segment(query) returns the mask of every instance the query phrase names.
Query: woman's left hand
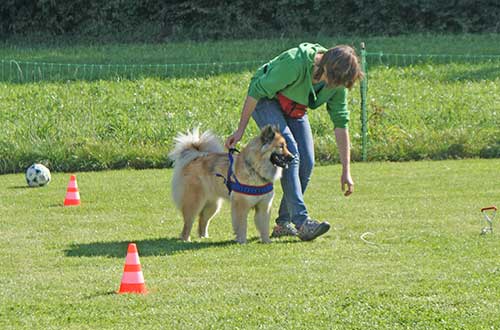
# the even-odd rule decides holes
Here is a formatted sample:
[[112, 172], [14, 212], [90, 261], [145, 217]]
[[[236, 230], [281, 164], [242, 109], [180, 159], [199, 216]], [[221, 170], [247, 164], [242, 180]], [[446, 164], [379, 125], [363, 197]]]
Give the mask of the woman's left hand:
[[[343, 172], [341, 178], [341, 189], [343, 193], [344, 191], [344, 196], [346, 196], [346, 197], [350, 195], [354, 192], [354, 183], [349, 172]], [[347, 185], [347, 190], [346, 188]]]

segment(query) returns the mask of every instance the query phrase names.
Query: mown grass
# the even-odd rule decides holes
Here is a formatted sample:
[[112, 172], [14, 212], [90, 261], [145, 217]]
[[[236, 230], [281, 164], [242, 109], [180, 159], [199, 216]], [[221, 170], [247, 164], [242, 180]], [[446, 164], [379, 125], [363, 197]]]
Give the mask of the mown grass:
[[[250, 244], [233, 245], [228, 204], [211, 224], [209, 239], [185, 243], [176, 240], [183, 222], [170, 199], [171, 170], [131, 170], [77, 173], [82, 203], [80, 207], [66, 208], [62, 206], [69, 175], [53, 172], [53, 182], [45, 188], [28, 189], [21, 174], [0, 175], [0, 213], [2, 228], [0, 263], [0, 328], [5, 329], [307, 329], [494, 329], [500, 327], [497, 311], [500, 307], [498, 220], [494, 224], [494, 234], [479, 236], [482, 225], [481, 207], [499, 203], [500, 187], [497, 179], [500, 160], [449, 161], [393, 163], [356, 163], [352, 170], [357, 184], [355, 194], [348, 198], [341, 196], [338, 181], [340, 166], [316, 167], [306, 198], [311, 215], [332, 222], [332, 230], [316, 241], [304, 243], [292, 238], [279, 240], [267, 245], [257, 243], [255, 226], [249, 225]], [[128, 242], [137, 242], [147, 288], [151, 292], [145, 296], [114, 294], [120, 282]], [[272, 213], [276, 215], [278, 205], [275, 201]], [[277, 200], [282, 193], [277, 187]]]

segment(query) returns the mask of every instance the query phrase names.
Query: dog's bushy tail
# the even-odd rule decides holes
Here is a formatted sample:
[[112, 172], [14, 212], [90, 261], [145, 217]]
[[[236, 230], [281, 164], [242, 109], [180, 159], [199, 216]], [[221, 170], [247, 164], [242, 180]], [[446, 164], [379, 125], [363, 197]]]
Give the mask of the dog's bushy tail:
[[200, 134], [199, 128], [194, 128], [191, 132], [183, 133], [179, 133], [175, 139], [174, 138], [175, 144], [173, 151], [169, 155], [170, 159], [174, 161], [174, 168], [178, 169], [183, 167], [190, 162], [198, 157], [206, 155], [209, 153], [220, 152], [224, 151], [222, 144], [216, 135], [209, 131], [206, 131]]
[[185, 134], [181, 133], [174, 139], [175, 143], [174, 149], [169, 155], [170, 159], [174, 161], [174, 171], [172, 181], [172, 196], [176, 206], [180, 209], [182, 205], [181, 200], [184, 192], [184, 188], [182, 171], [185, 166], [195, 159], [215, 152], [223, 152], [224, 150], [221, 142], [214, 134], [209, 131], [204, 131], [200, 136], [199, 128], [194, 128], [192, 131]]

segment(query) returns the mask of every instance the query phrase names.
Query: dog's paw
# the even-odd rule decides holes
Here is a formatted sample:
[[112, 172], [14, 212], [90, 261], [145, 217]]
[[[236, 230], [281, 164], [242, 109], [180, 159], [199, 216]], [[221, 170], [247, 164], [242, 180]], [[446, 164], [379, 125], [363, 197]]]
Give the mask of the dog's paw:
[[270, 238], [266, 237], [265, 238], [261, 238], [261, 243], [267, 244], [272, 243], [272, 240]]

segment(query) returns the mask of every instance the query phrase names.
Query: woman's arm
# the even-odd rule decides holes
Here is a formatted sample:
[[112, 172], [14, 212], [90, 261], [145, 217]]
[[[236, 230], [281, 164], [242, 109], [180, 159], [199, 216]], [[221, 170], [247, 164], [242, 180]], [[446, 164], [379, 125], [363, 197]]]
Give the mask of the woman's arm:
[[232, 135], [228, 137], [225, 143], [226, 148], [233, 148], [241, 139], [247, 126], [252, 113], [256, 107], [257, 101], [256, 99], [250, 96], [247, 96], [246, 100], [245, 100], [238, 127], [236, 131]]
[[[350, 170], [350, 141], [349, 132], [347, 128], [335, 128], [335, 134], [337, 145], [339, 151], [339, 155], [342, 166], [341, 185], [341, 189], [346, 197], [352, 194], [354, 190], [354, 183], [351, 177]], [[347, 189], [345, 188], [347, 184]]]
[[296, 80], [304, 69], [304, 65], [309, 65], [303, 61], [301, 57], [297, 58], [289, 51], [284, 52], [275, 59], [260, 67], [252, 79], [250, 83], [237, 130], [230, 136], [226, 139], [225, 146], [232, 149], [241, 139], [247, 126], [252, 113], [256, 106], [258, 100], [265, 97], [269, 98], [273, 98], [277, 92], [281, 91]]

